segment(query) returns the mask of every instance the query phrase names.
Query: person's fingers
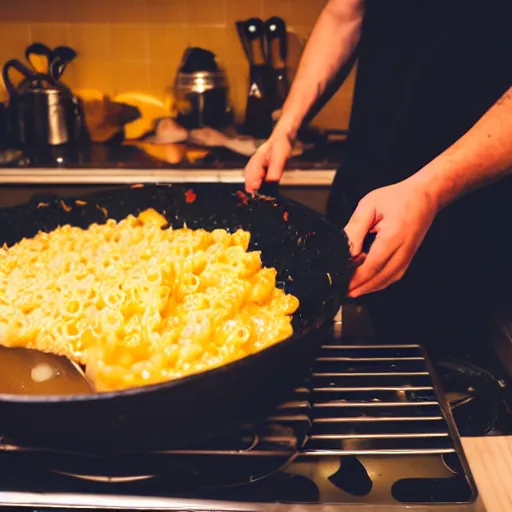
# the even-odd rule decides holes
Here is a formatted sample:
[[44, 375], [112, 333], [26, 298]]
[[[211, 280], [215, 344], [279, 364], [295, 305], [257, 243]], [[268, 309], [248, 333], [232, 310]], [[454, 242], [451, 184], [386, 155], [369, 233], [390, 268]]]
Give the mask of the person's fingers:
[[361, 253], [365, 236], [373, 229], [375, 222], [375, 209], [370, 201], [366, 201], [363, 199], [358, 205], [344, 229], [350, 243], [350, 249], [351, 255], [355, 257]]
[[262, 145], [251, 158], [244, 169], [244, 174], [245, 188], [248, 193], [254, 193], [259, 189], [265, 176], [267, 164], [268, 164], [268, 149]]
[[267, 174], [265, 179], [269, 182], [279, 182], [283, 173], [289, 154], [290, 147], [288, 141], [279, 141], [273, 144], [269, 158]]
[[355, 271], [352, 277], [349, 287], [349, 295], [352, 296], [353, 292], [372, 280], [384, 270], [386, 266], [393, 256], [398, 248], [392, 242], [389, 238], [377, 235], [374, 242], [371, 247], [365, 260]]
[[399, 280], [404, 274], [408, 265], [405, 257], [400, 252], [396, 252], [388, 261], [384, 266], [381, 271], [377, 273], [374, 277], [356, 288], [351, 290], [348, 295], [352, 298], [355, 298], [382, 290]]

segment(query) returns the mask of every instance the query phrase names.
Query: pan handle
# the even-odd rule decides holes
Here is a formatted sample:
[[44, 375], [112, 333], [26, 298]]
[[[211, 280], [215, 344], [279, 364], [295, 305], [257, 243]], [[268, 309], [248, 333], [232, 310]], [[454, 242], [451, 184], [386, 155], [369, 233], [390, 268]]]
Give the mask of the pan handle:
[[266, 196], [275, 197], [279, 195], [279, 183], [277, 182], [268, 182], [264, 181], [260, 187], [258, 191], [259, 194]]
[[[349, 259], [349, 268], [352, 272], [364, 262], [369, 251], [375, 239], [376, 235], [375, 233], [368, 233], [364, 240], [361, 253], [355, 257], [351, 256]], [[345, 231], [343, 229], [343, 233], [348, 245], [350, 252], [350, 241]]]

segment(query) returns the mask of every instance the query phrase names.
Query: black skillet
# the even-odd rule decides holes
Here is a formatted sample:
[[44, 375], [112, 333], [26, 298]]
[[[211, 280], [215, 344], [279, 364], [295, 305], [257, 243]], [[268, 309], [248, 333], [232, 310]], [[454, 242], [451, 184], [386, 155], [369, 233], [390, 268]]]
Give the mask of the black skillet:
[[242, 227], [252, 233], [251, 249], [261, 250], [264, 265], [277, 267], [279, 285], [300, 298], [301, 307], [294, 317], [295, 334], [286, 340], [249, 357], [216, 369], [170, 382], [118, 392], [67, 396], [0, 395], [0, 433], [16, 443], [99, 453], [176, 449], [222, 435], [271, 412], [307, 374], [315, 354], [347, 288], [351, 272], [348, 243], [345, 234], [312, 210], [287, 198], [249, 197], [233, 186], [221, 184], [195, 184], [191, 186], [148, 186], [140, 188], [125, 188], [79, 198], [87, 204], [77, 205], [74, 198], [40, 198], [26, 205], [0, 210], [0, 243], [14, 244], [24, 237], [31, 237], [41, 230], [48, 231], [66, 223], [86, 228], [93, 222], [103, 223], [107, 217], [118, 219], [151, 207], [164, 214], [172, 226], [182, 227], [184, 222], [191, 228], [225, 228], [231, 231]]

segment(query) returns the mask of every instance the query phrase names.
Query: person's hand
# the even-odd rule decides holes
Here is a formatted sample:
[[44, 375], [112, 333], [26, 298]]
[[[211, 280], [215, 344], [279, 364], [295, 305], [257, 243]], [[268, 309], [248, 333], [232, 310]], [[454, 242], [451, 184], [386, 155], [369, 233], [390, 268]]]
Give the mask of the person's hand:
[[381, 290], [402, 278], [431, 225], [438, 210], [437, 202], [419, 185], [410, 179], [399, 183], [372, 191], [361, 200], [345, 228], [350, 243], [352, 257], [361, 257], [364, 240], [368, 233], [375, 233], [376, 237], [361, 265], [356, 269], [349, 286], [349, 296], [353, 298]]
[[291, 154], [292, 148], [292, 139], [285, 133], [275, 133], [263, 144], [258, 149], [251, 158], [246, 167], [244, 173], [245, 187], [247, 192], [254, 193], [260, 188], [263, 181], [274, 182], [279, 182], [284, 170], [285, 165], [287, 160]]

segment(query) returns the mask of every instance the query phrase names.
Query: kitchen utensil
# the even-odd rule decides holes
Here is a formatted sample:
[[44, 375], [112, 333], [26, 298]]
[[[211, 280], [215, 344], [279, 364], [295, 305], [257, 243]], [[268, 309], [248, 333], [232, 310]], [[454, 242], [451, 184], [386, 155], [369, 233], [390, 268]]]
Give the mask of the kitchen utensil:
[[[62, 397], [54, 396], [25, 396], [0, 394], [0, 433], [23, 444], [57, 447], [93, 452], [133, 452], [186, 446], [226, 433], [246, 422], [258, 419], [272, 411], [307, 374], [317, 349], [322, 342], [322, 334], [331, 324], [342, 294], [346, 291], [351, 270], [346, 235], [312, 210], [287, 198], [245, 195], [238, 187], [225, 184], [195, 184], [191, 186], [147, 186], [140, 188], [123, 188], [79, 198], [86, 204], [76, 205], [75, 198], [37, 197], [30, 204], [0, 210], [0, 244], [12, 245], [24, 237], [31, 237], [41, 230], [48, 231], [65, 224], [87, 227], [94, 222], [105, 222], [105, 212], [111, 218], [120, 219], [150, 207], [164, 213], [172, 226], [211, 229], [220, 228], [249, 230], [252, 234], [251, 249], [261, 250], [264, 265], [277, 267], [279, 285], [300, 298], [301, 307], [294, 317], [294, 335], [275, 345], [243, 359], [215, 369], [169, 382], [117, 392]], [[37, 208], [40, 202], [47, 204], [46, 208]], [[73, 207], [63, 209], [62, 201]]]
[[58, 46], [52, 51], [50, 64], [49, 71], [50, 75], [56, 80], [60, 80], [68, 64], [72, 62], [77, 56], [76, 51], [71, 48], [67, 46]]
[[0, 393], [23, 395], [75, 395], [87, 393], [91, 393], [92, 389], [87, 380], [81, 368], [76, 364], [67, 358], [41, 352], [36, 350], [21, 348], [8, 348], [0, 345]]
[[[26, 147], [35, 148], [47, 145], [54, 146], [76, 141], [83, 134], [83, 118], [80, 103], [67, 87], [56, 81], [50, 75], [33, 74], [22, 65], [19, 61], [11, 60], [4, 66], [3, 77], [10, 95], [10, 104], [9, 108], [14, 135], [19, 145]], [[26, 80], [15, 89], [9, 77], [9, 72], [12, 67], [26, 75]]]
[[287, 32], [286, 25], [283, 19], [279, 17], [271, 17], [265, 23], [266, 46], [267, 50], [266, 56], [268, 65], [273, 72], [272, 96], [271, 100], [273, 110], [280, 109], [284, 103], [288, 92], [287, 61]]
[[269, 69], [265, 58], [264, 25], [263, 20], [256, 18], [251, 18], [243, 23], [241, 30], [243, 37], [243, 46], [248, 48], [249, 61], [250, 65], [250, 72], [248, 93], [244, 128], [244, 132], [258, 138], [267, 138], [270, 134], [273, 128], [271, 99], [269, 95]]
[[252, 62], [252, 50], [248, 40], [245, 35], [245, 21], [236, 21], [235, 24], [240, 41], [246, 57], [250, 65]]
[[37, 42], [32, 44], [26, 49], [25, 53], [25, 57], [27, 61], [31, 66], [34, 72], [41, 74], [46, 74], [49, 72], [50, 64], [52, 60], [52, 51], [49, 47], [42, 43]]
[[227, 78], [223, 70], [219, 69], [214, 54], [201, 48], [187, 48], [182, 59], [175, 81], [174, 88], [178, 112], [177, 122], [188, 129], [199, 128], [207, 126], [219, 129], [226, 127], [232, 122], [232, 110], [229, 98], [229, 92]]

